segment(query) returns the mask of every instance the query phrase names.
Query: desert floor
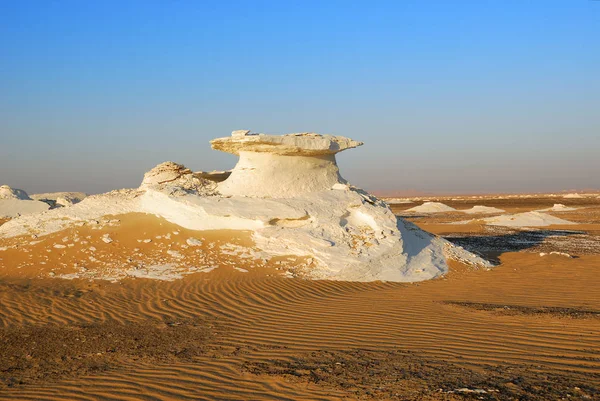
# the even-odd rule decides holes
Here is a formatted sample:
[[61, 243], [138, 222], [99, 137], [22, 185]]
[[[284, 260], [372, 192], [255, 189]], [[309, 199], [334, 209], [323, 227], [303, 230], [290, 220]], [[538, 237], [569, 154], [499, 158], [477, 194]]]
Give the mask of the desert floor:
[[[251, 247], [248, 232], [204, 232], [201, 247], [178, 248], [182, 258], [202, 257], [219, 268], [194, 273], [170, 282], [130, 277], [117, 282], [89, 279], [109, 260], [132, 264], [131, 255], [159, 255], [173, 244], [201, 234], [184, 230], [151, 216], [121, 216], [95, 230], [80, 227], [38, 238], [0, 240], [0, 301], [0, 399], [39, 400], [53, 399], [190, 400], [390, 400], [521, 400], [600, 399], [600, 198], [569, 199], [540, 197], [500, 199], [491, 197], [436, 199], [460, 210], [479, 205], [498, 207], [512, 213], [546, 208], [558, 203], [579, 208], [572, 212], [549, 213], [579, 224], [519, 230], [487, 226], [477, 222], [460, 225], [447, 223], [476, 218], [459, 212], [426, 215], [410, 214], [405, 210], [420, 203], [392, 205], [393, 211], [426, 229], [496, 261], [497, 267], [479, 270], [451, 262], [451, 272], [443, 278], [415, 284], [312, 281], [281, 276], [281, 271], [293, 272], [294, 258], [266, 264], [219, 251], [219, 244], [232, 243]], [[97, 250], [87, 278], [66, 279], [80, 260], [90, 259], [86, 250], [92, 244]], [[56, 244], [70, 244], [72, 238], [87, 238], [85, 247], [79, 242], [57, 248]], [[100, 239], [108, 232], [115, 242], [107, 244]], [[153, 242], [138, 241], [146, 236]]]

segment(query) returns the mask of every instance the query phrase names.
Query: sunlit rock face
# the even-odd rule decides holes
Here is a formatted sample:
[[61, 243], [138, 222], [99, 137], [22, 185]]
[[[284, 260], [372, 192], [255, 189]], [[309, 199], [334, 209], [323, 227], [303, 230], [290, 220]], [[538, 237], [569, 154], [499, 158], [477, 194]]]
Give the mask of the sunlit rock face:
[[336, 153], [363, 144], [345, 137], [308, 133], [280, 135], [253, 135], [246, 131], [235, 131], [231, 137], [219, 138], [211, 142], [213, 148], [238, 155], [240, 159], [232, 172], [194, 172], [182, 165], [172, 162], [162, 163], [146, 173], [139, 188], [91, 196], [72, 206], [54, 209], [44, 213], [19, 217], [0, 226], [0, 239], [28, 234], [43, 235], [63, 230], [74, 224], [87, 224], [103, 217], [135, 212], [153, 214], [189, 230], [243, 230], [251, 233], [255, 255], [265, 260], [293, 255], [301, 257], [305, 262], [292, 273], [309, 279], [413, 282], [437, 278], [448, 271], [447, 257], [473, 265], [489, 267], [489, 263], [439, 237], [427, 233], [410, 223], [396, 217], [385, 202], [348, 183], [341, 177], [335, 158]]
[[146, 173], [139, 189], [143, 191], [154, 189], [159, 191], [182, 194], [192, 193], [206, 196], [215, 194], [216, 186], [216, 182], [207, 179], [197, 175], [183, 165], [169, 161], [158, 165]]
[[0, 200], [7, 199], [27, 200], [31, 200], [31, 199], [26, 192], [20, 189], [12, 188], [7, 185], [0, 185]]
[[339, 172], [335, 157], [338, 152], [362, 145], [362, 143], [345, 137], [307, 133], [279, 135], [252, 134], [248, 131], [234, 131], [231, 137], [219, 138], [210, 142], [214, 149], [238, 155], [239, 160], [228, 179], [219, 184], [218, 189], [221, 194], [254, 197], [286, 198], [327, 189], [338, 183], [345, 183]]

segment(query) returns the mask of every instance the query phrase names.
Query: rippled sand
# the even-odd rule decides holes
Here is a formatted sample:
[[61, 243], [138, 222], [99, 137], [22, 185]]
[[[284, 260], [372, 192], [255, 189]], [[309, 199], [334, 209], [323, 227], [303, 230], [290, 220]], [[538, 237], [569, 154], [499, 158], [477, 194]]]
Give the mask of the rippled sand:
[[[54, 269], [56, 275], [74, 273], [74, 263], [90, 256], [80, 246], [53, 249], [68, 233], [57, 233], [31, 246], [32, 239], [0, 240], [0, 247], [21, 244], [0, 254], [0, 399], [129, 399], [311, 400], [382, 399], [459, 400], [466, 399], [515, 399], [529, 393], [530, 399], [594, 399], [600, 386], [600, 249], [588, 248], [570, 258], [559, 255], [540, 256], [538, 246], [549, 251], [561, 243], [542, 243], [505, 252], [496, 252], [500, 265], [491, 270], [474, 270], [454, 262], [446, 278], [415, 284], [327, 282], [282, 277], [281, 272], [293, 269], [296, 259], [273, 265], [218, 252], [219, 245], [237, 241], [240, 246], [253, 247], [246, 233], [191, 233], [149, 216], [116, 216], [121, 223], [77, 235], [96, 247], [100, 262], [87, 266], [88, 271], [103, 269], [110, 260], [123, 260], [138, 247], [141, 260], [151, 259], [175, 241], [183, 245], [190, 236], [203, 237], [202, 249], [219, 268], [206, 272], [193, 272], [171, 282], [129, 277], [117, 282], [82, 279], [64, 280], [47, 276]], [[454, 226], [443, 223], [452, 217], [435, 216], [412, 219], [422, 227], [440, 233], [470, 233], [478, 237], [491, 234], [479, 225]], [[559, 216], [582, 223], [568, 230], [583, 230], [594, 239], [600, 205], [590, 204], [585, 211], [563, 213]], [[176, 249], [189, 259], [198, 254], [193, 247]], [[495, 201], [484, 204], [510, 210], [511, 204]], [[119, 246], [100, 241], [107, 231]], [[531, 204], [511, 206], [516, 210], [538, 208]], [[169, 240], [154, 238], [178, 230]], [[154, 239], [149, 243], [137, 242], [141, 237]]]

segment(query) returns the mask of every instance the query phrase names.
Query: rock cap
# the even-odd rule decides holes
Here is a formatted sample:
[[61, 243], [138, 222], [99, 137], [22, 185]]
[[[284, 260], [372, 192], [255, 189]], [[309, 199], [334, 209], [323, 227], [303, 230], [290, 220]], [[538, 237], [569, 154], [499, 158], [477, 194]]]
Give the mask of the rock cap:
[[253, 134], [246, 130], [239, 130], [233, 132], [231, 137], [216, 138], [210, 142], [213, 149], [237, 155], [241, 151], [269, 153], [280, 155], [314, 156], [335, 154], [344, 150], [357, 147], [363, 145], [363, 142], [356, 141], [342, 136], [324, 135], [307, 132], [281, 135]]

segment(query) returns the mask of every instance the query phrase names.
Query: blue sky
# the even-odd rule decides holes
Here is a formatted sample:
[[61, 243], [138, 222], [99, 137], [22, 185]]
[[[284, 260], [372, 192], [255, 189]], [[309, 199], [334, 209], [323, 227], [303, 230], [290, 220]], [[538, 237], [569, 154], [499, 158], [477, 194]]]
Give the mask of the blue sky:
[[364, 146], [339, 155], [342, 174], [354, 184], [370, 190], [413, 190], [425, 192], [498, 192], [551, 191], [600, 187], [600, 0], [356, 1], [27, 1], [0, 0], [0, 182], [31, 192], [80, 190], [92, 193], [139, 185], [144, 172], [164, 160], [178, 161], [195, 170], [231, 169], [236, 158], [210, 149], [208, 141], [239, 128], [268, 133], [312, 131], [346, 136], [366, 142]]

